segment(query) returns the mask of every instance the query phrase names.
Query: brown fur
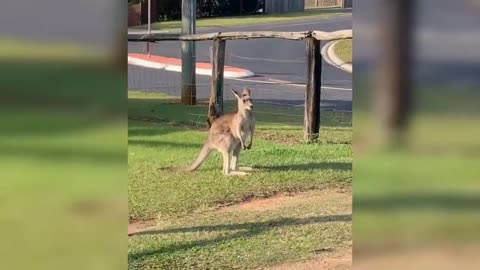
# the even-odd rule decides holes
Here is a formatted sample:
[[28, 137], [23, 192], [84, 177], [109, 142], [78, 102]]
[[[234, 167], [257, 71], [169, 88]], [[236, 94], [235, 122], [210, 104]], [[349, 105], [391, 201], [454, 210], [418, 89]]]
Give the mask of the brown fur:
[[192, 171], [198, 169], [209, 156], [213, 150], [217, 150], [222, 154], [224, 163], [223, 166], [223, 173], [226, 175], [246, 175], [246, 173], [239, 171], [238, 161], [241, 150], [250, 149], [252, 148], [253, 135], [255, 127], [255, 118], [252, 112], [253, 106], [252, 100], [250, 96], [250, 90], [246, 87], [240, 95], [232, 89], [232, 91], [237, 98], [238, 106], [238, 111], [225, 114], [215, 119], [210, 117], [208, 120], [210, 127], [207, 141], [204, 145], [197, 158], [192, 165], [181, 170], [186, 171]]

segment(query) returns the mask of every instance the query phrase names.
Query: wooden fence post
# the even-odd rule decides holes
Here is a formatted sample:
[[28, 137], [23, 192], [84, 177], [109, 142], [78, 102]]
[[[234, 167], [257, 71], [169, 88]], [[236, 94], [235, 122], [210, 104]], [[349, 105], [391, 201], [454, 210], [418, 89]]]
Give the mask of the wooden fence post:
[[305, 101], [304, 124], [304, 140], [309, 141], [313, 141], [319, 137], [320, 119], [320, 109], [321, 87], [322, 58], [320, 51], [320, 41], [312, 37], [306, 38], [307, 54], [307, 79]]
[[212, 73], [211, 80], [211, 93], [209, 102], [208, 121], [210, 127], [212, 122], [223, 113], [223, 85], [224, 73], [225, 55], [225, 51], [226, 41], [221, 39], [214, 39], [213, 54]]

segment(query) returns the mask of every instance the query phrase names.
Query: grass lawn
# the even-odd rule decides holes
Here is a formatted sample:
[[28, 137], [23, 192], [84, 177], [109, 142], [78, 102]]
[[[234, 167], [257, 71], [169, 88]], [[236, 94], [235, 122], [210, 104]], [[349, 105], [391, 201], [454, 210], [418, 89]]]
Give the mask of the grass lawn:
[[98, 48], [94, 48], [83, 45], [83, 46], [71, 43], [61, 42], [48, 42], [36, 40], [0, 38], [0, 59], [4, 61], [6, 60], [21, 61], [65, 61], [76, 62], [81, 61], [85, 62], [89, 61], [96, 62], [103, 60], [108, 60], [108, 59], [103, 52], [99, 52]]
[[[309, 9], [302, 12], [297, 12], [281, 14], [262, 15], [237, 16], [199, 19], [195, 22], [197, 27], [226, 27], [267, 23], [283, 22], [287, 21], [317, 18], [329, 18], [349, 13], [337, 12], [332, 12], [331, 10], [313, 9]], [[169, 21], [159, 22], [152, 24], [152, 30], [160, 30], [181, 29], [181, 23], [180, 19], [175, 21]], [[134, 28], [146, 28], [146, 25], [142, 25]]]
[[[352, 159], [351, 138], [352, 134], [350, 125], [339, 122], [334, 113], [322, 112], [321, 139], [317, 143], [307, 144], [302, 142], [301, 109], [289, 109], [286, 115], [279, 117], [280, 107], [256, 104], [258, 123], [253, 148], [249, 151], [242, 152], [240, 161], [243, 166], [255, 166], [259, 171], [245, 177], [224, 177], [221, 171], [221, 159], [218, 153], [211, 156], [200, 170], [192, 173], [180, 173], [161, 170], [165, 167], [186, 165], [193, 161], [206, 138], [207, 133], [203, 129], [206, 125], [205, 117], [197, 116], [206, 114], [206, 104], [187, 107], [171, 101], [171, 97], [160, 94], [129, 92], [129, 221], [149, 221], [155, 224], [155, 232], [129, 237], [129, 267], [136, 269], [162, 268], [175, 269], [235, 269], [274, 265], [283, 262], [310, 259], [325, 253], [347, 250], [351, 238], [350, 231], [351, 206], [350, 193], [333, 192], [333, 187], [350, 187], [352, 179], [351, 163]], [[260, 197], [271, 197], [282, 193], [295, 194], [305, 191], [314, 192], [295, 203], [279, 205], [270, 209], [259, 208], [230, 210], [221, 206], [230, 205]], [[234, 107], [231, 102], [226, 102], [226, 108]], [[319, 195], [315, 192], [326, 192], [331, 195]]]
[[340, 59], [347, 63], [352, 63], [352, 50], [353, 52], [352, 43], [352, 39], [347, 39], [343, 40], [340, 40], [336, 43], [334, 48], [335, 52]]
[[[125, 267], [125, 260], [118, 260], [119, 256], [125, 256], [124, 223], [127, 214], [126, 193], [126, 122], [122, 116], [115, 117], [123, 106], [119, 102], [127, 100], [121, 92], [124, 75], [66, 61], [53, 61], [41, 53], [34, 59], [43, 61], [20, 61], [14, 57], [7, 64], [0, 67], [3, 91], [0, 124], [0, 161], [2, 165], [0, 187], [0, 204], [2, 231], [0, 235], [2, 242], [2, 267], [12, 269], [117, 269]], [[18, 250], [33, 254], [27, 261]], [[69, 250], [69, 256], [58, 256], [63, 250]]]
[[[389, 252], [399, 255], [400, 249], [413, 251], [415, 247], [437, 247], [445, 244], [451, 247], [470, 242], [478, 242], [480, 235], [477, 229], [480, 225], [480, 218], [477, 207], [480, 196], [480, 185], [478, 179], [480, 172], [479, 140], [480, 128], [471, 124], [479, 121], [478, 116], [470, 113], [451, 115], [446, 114], [418, 112], [412, 123], [408, 148], [396, 151], [368, 150], [368, 141], [375, 138], [371, 131], [375, 127], [368, 120], [367, 114], [356, 110], [355, 115], [355, 194], [353, 201], [355, 215], [354, 230], [356, 249]], [[445, 132], [445, 127], [452, 127], [449, 132]]]
[[228, 207], [213, 211], [205, 211], [176, 219], [164, 220], [154, 229], [130, 238], [129, 257], [129, 264], [132, 269], [255, 269], [260, 266], [274, 265], [287, 261], [302, 261], [321, 256], [327, 257], [332, 254], [342, 255], [351, 246], [351, 193], [316, 191], [301, 194], [297, 197], [288, 197], [273, 204], [265, 203], [262, 208], [250, 209], [251, 205]]

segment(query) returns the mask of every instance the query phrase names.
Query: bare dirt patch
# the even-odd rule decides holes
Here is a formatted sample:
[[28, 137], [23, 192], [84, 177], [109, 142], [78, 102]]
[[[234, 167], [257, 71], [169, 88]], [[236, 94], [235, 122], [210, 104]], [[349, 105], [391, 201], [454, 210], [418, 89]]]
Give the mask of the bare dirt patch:
[[152, 229], [156, 227], [156, 224], [154, 220], [150, 220], [152, 221], [134, 221], [128, 224], [128, 236], [130, 236], [140, 232], [147, 231]]
[[305, 262], [286, 263], [275, 266], [267, 269], [272, 270], [316, 270], [320, 269], [327, 270], [342, 270], [351, 269], [352, 263], [352, 252], [351, 248], [349, 248], [344, 250], [333, 252], [324, 253], [323, 255], [319, 255], [316, 259]]
[[278, 208], [295, 206], [313, 200], [321, 204], [326, 201], [330, 201], [334, 198], [351, 200], [351, 193], [352, 195], [351, 187], [340, 187], [336, 188], [333, 188], [321, 190], [314, 190], [305, 192], [289, 194], [280, 194], [276, 196], [268, 198], [256, 198], [239, 204], [223, 207], [218, 210], [228, 212], [237, 211], [267, 211]]

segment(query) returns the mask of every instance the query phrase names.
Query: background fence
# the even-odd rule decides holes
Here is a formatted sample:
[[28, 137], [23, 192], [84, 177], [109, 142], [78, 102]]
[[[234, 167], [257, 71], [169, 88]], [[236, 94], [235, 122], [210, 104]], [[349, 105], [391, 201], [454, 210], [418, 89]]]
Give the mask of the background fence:
[[264, 3], [265, 9], [265, 13], [269, 14], [280, 13], [293, 12], [297, 12], [304, 11], [305, 7], [305, 0], [265, 0]]
[[305, 3], [305, 8], [313, 8], [317, 7], [322, 8], [331, 7], [350, 8], [354, 7], [353, 6], [353, 0], [306, 0]]
[[[230, 90], [250, 87], [255, 105], [255, 112], [258, 123], [267, 123], [280, 119], [288, 125], [303, 126], [305, 113], [305, 92], [307, 77], [307, 57], [305, 41], [275, 39], [276, 48], [271, 48], [272, 40], [264, 39], [255, 39], [251, 40], [230, 40], [226, 43], [225, 58], [225, 66], [231, 66], [249, 69], [254, 69], [256, 76], [251, 78], [235, 79], [224, 78], [224, 111], [236, 111], [236, 101]], [[344, 97], [338, 95], [339, 91], [335, 90], [335, 95], [331, 94], [333, 90], [341, 82], [332, 75], [339, 72], [333, 67], [323, 62], [321, 77], [323, 88], [321, 93], [320, 114], [320, 126], [333, 125], [338, 127], [351, 126], [351, 91], [344, 91]], [[181, 93], [181, 73], [169, 71], [162, 69], [154, 69], [137, 66], [129, 65], [128, 74], [129, 90], [164, 93], [179, 101]], [[180, 58], [180, 41], [159, 41], [150, 45], [151, 54]], [[196, 95], [198, 103], [207, 102], [210, 97], [212, 84], [210, 76], [196, 75]], [[196, 62], [209, 62], [211, 57], [210, 52], [212, 41], [196, 41]], [[129, 53], [145, 53], [145, 42], [129, 42]], [[191, 120], [193, 125], [200, 126], [206, 126], [207, 109], [204, 114], [192, 115]], [[264, 49], [263, 57], [258, 57], [258, 52], [251, 52], [252, 44], [256, 48]]]

